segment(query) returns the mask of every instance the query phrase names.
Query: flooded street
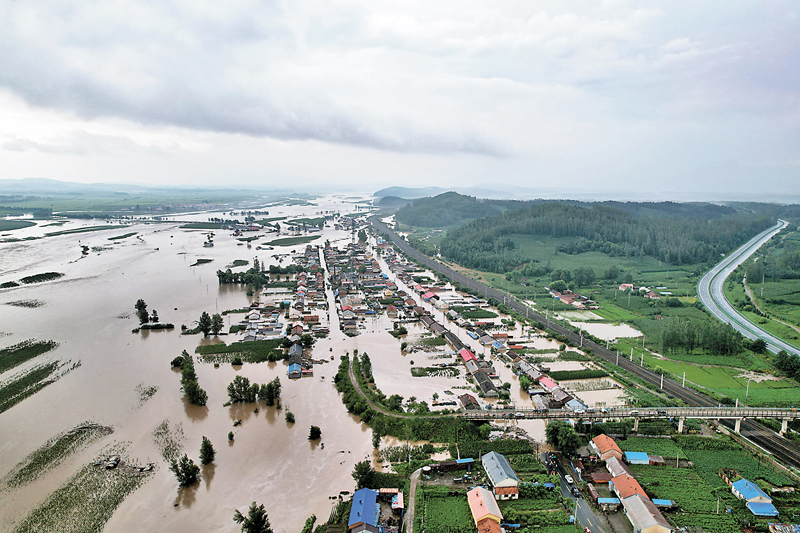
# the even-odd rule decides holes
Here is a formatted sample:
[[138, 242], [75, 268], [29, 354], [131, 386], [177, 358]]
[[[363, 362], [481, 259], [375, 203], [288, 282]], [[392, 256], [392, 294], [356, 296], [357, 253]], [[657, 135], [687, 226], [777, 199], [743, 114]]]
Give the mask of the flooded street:
[[[332, 383], [340, 354], [357, 347], [362, 338], [349, 339], [334, 329], [331, 338], [318, 340], [312, 355], [333, 361], [315, 367], [314, 376], [292, 381], [286, 377], [286, 363], [246, 364], [242, 367], [196, 363], [198, 381], [208, 394], [207, 408], [188, 405], [180, 388], [180, 372], [170, 369], [170, 360], [185, 350], [193, 354], [203, 335], [180, 335], [181, 323], [191, 328], [202, 312], [216, 313], [250, 304], [243, 287], [217, 284], [216, 270], [225, 268], [235, 259], [259, 259], [268, 264], [278, 264], [271, 254], [303, 249], [305, 244], [258, 252], [239, 243], [228, 231], [216, 230], [215, 247], [203, 248], [207, 231], [182, 231], [177, 223], [135, 224], [128, 227], [0, 244], [0, 283], [49, 270], [66, 274], [58, 280], [0, 291], [1, 341], [3, 348], [27, 339], [54, 340], [61, 346], [9, 372], [4, 378], [46, 360], [81, 362], [80, 367], [0, 415], [0, 475], [5, 475], [20, 461], [52, 437], [87, 420], [114, 427], [114, 433], [76, 453], [58, 467], [18, 491], [0, 493], [0, 529], [9, 530], [50, 493], [112, 442], [126, 442], [128, 459], [137, 464], [157, 463], [157, 471], [121, 504], [106, 526], [108, 531], [237, 531], [232, 519], [234, 508], [245, 509], [253, 500], [266, 504], [274, 531], [299, 531], [310, 513], [325, 521], [332, 507], [329, 497], [354, 487], [350, 474], [355, 463], [372, 453], [370, 430], [347, 412]], [[200, 485], [181, 491], [154, 441], [153, 430], [165, 420], [186, 453], [197, 462], [202, 435], [209, 437], [218, 453], [213, 464], [202, 469]], [[248, 403], [222, 407], [227, 398], [226, 387], [238, 373], [259, 384], [280, 377], [283, 407], [295, 413], [296, 424], [286, 424], [282, 411]], [[175, 330], [130, 333], [138, 325], [133, 304], [141, 297], [163, 322], [175, 323]], [[270, 215], [312, 215], [323, 210], [353, 211], [353, 204], [329, 197], [318, 206], [271, 206]], [[325, 229], [317, 241], [346, 239], [347, 232]], [[150, 399], [142, 403], [136, 388], [140, 384], [159, 388]], [[35, 309], [2, 304], [19, 300], [37, 300], [45, 304]], [[307, 440], [310, 424], [322, 428], [322, 440], [313, 442]], [[242, 315], [225, 315], [225, 330]], [[137, 234], [114, 242], [108, 238], [133, 232]], [[85, 226], [84, 222], [69, 222], [59, 229]], [[37, 228], [26, 228], [13, 236], [24, 237]], [[80, 244], [96, 249], [82, 257]], [[200, 258], [213, 259], [210, 263], [191, 267]], [[233, 443], [226, 442], [229, 430], [236, 434]], [[199, 214], [193, 217], [203, 221], [213, 214]], [[238, 339], [222, 335], [219, 339], [230, 342]]]

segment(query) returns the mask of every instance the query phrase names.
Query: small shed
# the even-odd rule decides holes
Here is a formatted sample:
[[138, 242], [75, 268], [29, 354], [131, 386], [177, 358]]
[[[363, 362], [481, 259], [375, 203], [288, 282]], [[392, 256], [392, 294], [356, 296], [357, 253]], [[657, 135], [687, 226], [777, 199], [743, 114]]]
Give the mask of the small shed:
[[669, 508], [674, 506], [674, 502], [670, 500], [664, 499], [655, 499], [655, 498], [651, 501], [657, 506], [655, 507], [660, 507]]
[[625, 459], [628, 464], [646, 465], [650, 464], [649, 460], [649, 456], [646, 452], [626, 451], [625, 454]]
[[621, 501], [617, 498], [597, 498], [597, 503], [603, 511], [616, 511]]
[[774, 517], [779, 515], [779, 513], [772, 503], [760, 502], [747, 502], [746, 506], [751, 513], [756, 516], [767, 517]]
[[289, 366], [288, 372], [288, 376], [290, 379], [299, 378], [302, 376], [302, 368], [300, 364], [294, 363]]
[[665, 466], [666, 462], [662, 456], [653, 455], [649, 455], [649, 463], [650, 465], [661, 466]]

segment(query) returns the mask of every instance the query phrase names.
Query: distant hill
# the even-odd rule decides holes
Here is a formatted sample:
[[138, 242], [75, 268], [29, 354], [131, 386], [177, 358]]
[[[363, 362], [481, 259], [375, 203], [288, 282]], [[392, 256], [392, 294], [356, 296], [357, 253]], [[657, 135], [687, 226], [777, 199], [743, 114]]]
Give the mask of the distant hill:
[[139, 192], [147, 190], [149, 188], [135, 185], [121, 184], [97, 183], [81, 183], [57, 180], [45, 178], [25, 178], [23, 179], [0, 179], [0, 193], [51, 194], [83, 193], [92, 192]]
[[446, 189], [437, 187], [415, 188], [399, 187], [395, 186], [382, 189], [374, 193], [373, 197], [378, 198], [382, 198], [391, 196], [395, 197], [413, 199], [438, 195], [446, 191]]
[[529, 202], [510, 200], [487, 200], [464, 195], [451, 191], [432, 197], [416, 199], [411, 204], [401, 208], [396, 212], [395, 216], [397, 221], [413, 226], [435, 228], [445, 227], [460, 224], [465, 221], [497, 215], [511, 209], [518, 209], [528, 206]]
[[386, 196], [376, 201], [376, 205], [383, 208], [392, 209], [398, 209], [407, 205], [411, 203], [413, 200], [394, 196]]

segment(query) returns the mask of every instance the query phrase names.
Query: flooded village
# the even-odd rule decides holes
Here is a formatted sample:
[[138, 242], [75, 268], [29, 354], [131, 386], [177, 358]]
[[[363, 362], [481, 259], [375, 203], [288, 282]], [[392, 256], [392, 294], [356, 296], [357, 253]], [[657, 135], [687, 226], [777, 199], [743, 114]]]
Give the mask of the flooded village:
[[[389, 240], [371, 229], [363, 203], [331, 195], [303, 205], [279, 205], [243, 224], [227, 223], [228, 212], [167, 217], [157, 221], [65, 222], [78, 233], [35, 240], [0, 243], [2, 282], [43, 271], [64, 274], [44, 283], [12, 286], [0, 291], [3, 347], [50, 338], [57, 347], [15, 369], [16, 375], [31, 375], [50, 362], [59, 369], [2, 413], [0, 521], [1, 530], [84, 531], [236, 531], [232, 516], [254, 501], [264, 504], [275, 532], [322, 531], [421, 532], [423, 522], [440, 531], [500, 533], [502, 515], [558, 533], [576, 529], [576, 513], [564, 503], [582, 495], [569, 473], [591, 472], [591, 450], [581, 460], [556, 465], [544, 420], [512, 416], [496, 422], [476, 424], [456, 418], [463, 413], [504, 409], [527, 411], [567, 410], [573, 420], [632, 404], [631, 383], [621, 383], [580, 346], [565, 341], [444, 278], [404, 256]], [[194, 460], [205, 438], [213, 445], [212, 460], [196, 468], [199, 480], [181, 488], [170, 466], [185, 454]], [[632, 522], [607, 520], [593, 532], [632, 532]], [[547, 517], [515, 518], [525, 504]], [[580, 321], [583, 315], [568, 311], [551, 319]], [[217, 229], [203, 227], [208, 218], [221, 221]], [[614, 499], [607, 489], [586, 493]], [[37, 238], [44, 232], [36, 226], [25, 230]], [[591, 509], [577, 523], [592, 519]], [[452, 524], [440, 523], [454, 512]], [[91, 518], [77, 515], [92, 508]], [[96, 497], [98, 508], [85, 503]]]

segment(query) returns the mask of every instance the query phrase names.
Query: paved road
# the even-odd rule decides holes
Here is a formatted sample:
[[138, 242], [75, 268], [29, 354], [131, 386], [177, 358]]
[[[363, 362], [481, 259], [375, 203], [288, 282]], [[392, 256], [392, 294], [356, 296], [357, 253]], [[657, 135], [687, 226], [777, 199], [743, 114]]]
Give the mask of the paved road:
[[725, 281], [731, 273], [751, 256], [763, 245], [789, 224], [780, 219], [776, 225], [761, 233], [732, 253], [701, 278], [698, 284], [697, 290], [700, 300], [709, 311], [720, 320], [729, 324], [743, 335], [752, 340], [760, 338], [767, 342], [769, 350], [774, 353], [783, 350], [800, 356], [800, 350], [775, 336], [767, 332], [740, 314], [729, 302], [725, 297], [723, 289]]
[[[537, 323], [538, 327], [566, 337], [576, 344], [592, 350], [593, 354], [608, 362], [615, 364], [653, 386], [658, 387], [667, 395], [681, 400], [687, 405], [693, 406], [716, 407], [719, 402], [690, 388], [683, 387], [681, 383], [658, 374], [592, 341], [585, 339], [579, 334], [533, 311], [527, 306], [503, 293], [471, 278], [419, 252], [402, 239], [376, 217], [370, 217], [369, 221], [378, 232], [387, 235], [394, 245], [410, 258], [417, 261], [459, 283], [474, 293], [497, 299], [516, 312]], [[795, 467], [800, 467], [800, 446], [780, 436], [775, 432], [759, 423], [751, 420], [747, 420], [742, 423], [742, 435], [774, 455], [780, 460]], [[732, 428], [732, 422], [722, 422]]]
[[569, 473], [573, 479], [573, 484], [569, 484], [565, 478], [568, 467], [563, 466], [557, 459], [549, 464], [554, 464], [560, 479], [560, 487], [561, 493], [569, 507], [568, 512], [574, 516], [581, 529], [588, 528], [593, 533], [608, 533], [600, 519], [594, 512], [590, 503], [581, 496], [574, 496], [572, 493], [572, 487], [576, 486], [574, 483], [578, 481], [577, 473], [570, 469]]
[[407, 533], [413, 532], [413, 528], [415, 515], [415, 500], [416, 492], [422, 468], [420, 468], [413, 472], [410, 478], [410, 486], [408, 500], [406, 503], [406, 511], [403, 519], [404, 521], [404, 531]]

